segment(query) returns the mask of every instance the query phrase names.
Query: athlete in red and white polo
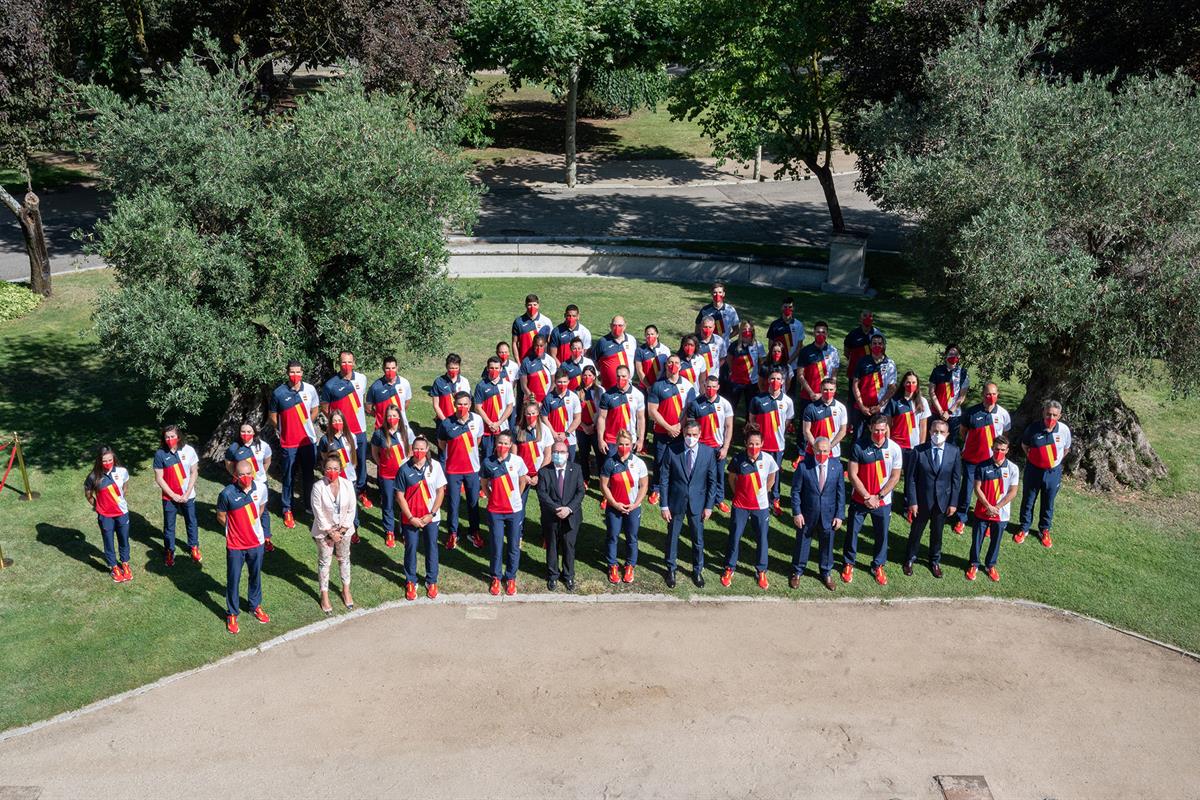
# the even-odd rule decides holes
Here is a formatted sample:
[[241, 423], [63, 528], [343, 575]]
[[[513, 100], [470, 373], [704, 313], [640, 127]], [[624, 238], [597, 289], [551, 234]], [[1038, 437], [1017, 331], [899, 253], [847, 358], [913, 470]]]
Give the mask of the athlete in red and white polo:
[[851, 409], [851, 423], [859, 434], [864, 422], [873, 415], [884, 412], [897, 389], [898, 371], [893, 360], [886, 355], [886, 341], [880, 333], [871, 337], [869, 355], [859, 359], [852, 377], [851, 387], [854, 404]]
[[554, 441], [564, 441], [568, 447], [568, 458], [573, 461], [576, 455], [577, 445], [577, 430], [580, 424], [582, 409], [578, 394], [570, 389], [570, 380], [565, 370], [561, 366], [555, 377], [555, 387], [541, 405], [541, 413], [554, 435]]
[[837, 348], [828, 341], [828, 324], [823, 320], [818, 322], [813, 326], [814, 341], [800, 349], [795, 360], [795, 367], [799, 377], [797, 381], [798, 393], [798, 413], [802, 415], [805, 407], [810, 403], [819, 401], [821, 393], [821, 384], [827, 377], [836, 381], [841, 362]]
[[194, 448], [182, 440], [178, 426], [169, 424], [162, 430], [162, 447], [155, 453], [153, 464], [156, 482], [161, 491], [164, 522], [164, 561], [167, 568], [174, 565], [176, 517], [182, 513], [185, 520], [189, 550], [199, 547], [198, 526], [195, 505], [195, 486], [198, 476], [199, 457]]
[[264, 537], [257, 503], [253, 495], [254, 477], [252, 465], [246, 460], [237, 462], [235, 480], [220, 493], [216, 506], [216, 520], [224, 528], [227, 551], [227, 588], [226, 592], [227, 630], [234, 634], [239, 633], [238, 618], [240, 611], [239, 590], [240, 578], [243, 565], [247, 567], [249, 575], [248, 601], [255, 617], [261, 623], [267, 623], [271, 620], [262, 607], [262, 594], [261, 575]]
[[712, 302], [705, 305], [698, 313], [695, 322], [695, 332], [699, 336], [701, 332], [703, 319], [711, 316], [715, 322], [715, 333], [727, 341], [736, 333], [740, 321], [737, 310], [731, 305], [725, 302], [726, 292], [724, 284], [720, 282], [714, 282], [711, 291]]
[[759, 391], [758, 382], [758, 372], [766, 353], [762, 344], [757, 341], [753, 323], [744, 319], [739, 325], [739, 331], [732, 340], [727, 355], [727, 363], [729, 367], [729, 393], [735, 414], [745, 401], [746, 406]]
[[539, 311], [540, 304], [536, 294], [529, 294], [525, 299], [525, 313], [515, 319], [512, 326], [512, 354], [518, 365], [526, 357], [532, 347], [534, 338], [539, 335], [549, 338], [554, 323]]
[[797, 367], [799, 352], [804, 345], [805, 331], [803, 323], [794, 315], [794, 299], [786, 296], [781, 305], [781, 315], [770, 324], [767, 333], [767, 343], [778, 341], [783, 342], [788, 360], [794, 371]]
[[879, 585], [887, 585], [887, 579], [884, 569], [888, 551], [888, 539], [893, 491], [902, 474], [903, 459], [900, 447], [888, 438], [889, 428], [888, 418], [882, 414], [875, 414], [867, 420], [866, 434], [855, 442], [850, 458], [848, 472], [852, 489], [849, 505], [849, 526], [845, 544], [842, 580], [847, 583], [852, 581], [859, 534], [867, 516], [871, 517], [876, 540], [871, 565], [871, 573]]
[[740, 542], [748, 521], [753, 521], [757, 536], [757, 560], [756, 569], [758, 586], [765, 590], [769, 585], [766, 572], [768, 564], [769, 496], [781, 478], [778, 463], [762, 451], [763, 442], [762, 434], [752, 421], [745, 426], [746, 451], [731, 458], [728, 470], [729, 480], [733, 498], [726, 566], [720, 579], [723, 586], [729, 586], [738, 562]]
[[[374, 430], [384, 427], [386, 409], [393, 405], [400, 408], [404, 427], [411, 436], [412, 430], [407, 418], [407, 409], [413, 397], [410, 381], [398, 374], [396, 357], [389, 355], [382, 362], [383, 375], [368, 388], [365, 399], [366, 413], [374, 418]], [[355, 483], [359, 501], [364, 508], [371, 509], [373, 505], [365, 493], [366, 481], [366, 459], [369, 454], [369, 446], [365, 443], [357, 444], [356, 455], [360, 462], [356, 469]], [[357, 524], [351, 543], [358, 543]], [[434, 402], [436, 416], [438, 406], [436, 398]]]
[[[236, 464], [244, 460], [250, 461], [255, 474], [254, 495], [258, 504], [265, 537], [265, 549], [274, 549], [271, 540], [270, 516], [267, 511], [268, 491], [268, 473], [272, 458], [273, 451], [269, 443], [263, 440], [257, 427], [248, 420], [242, 423], [239, 429], [238, 441], [230, 444], [224, 455], [226, 470], [232, 479], [236, 479]], [[192, 548], [191, 558], [197, 563], [201, 563], [202, 558], [199, 546]]]
[[[719, 395], [719, 379], [715, 376], [709, 376], [705, 379], [703, 392], [692, 401], [687, 410], [687, 418], [696, 420], [700, 427], [700, 443], [713, 449], [717, 462], [718, 473], [724, 475], [726, 460], [733, 436], [734, 411], [729, 401]], [[723, 513], [730, 513], [730, 508], [725, 495], [725, 482], [723, 478], [718, 481], [715, 507]]]
[[584, 350], [590, 350], [592, 343], [592, 336], [590, 332], [580, 321], [580, 314], [578, 306], [570, 303], [566, 308], [564, 315], [564, 321], [553, 328], [548, 337], [548, 350], [558, 363], [564, 362], [572, 358], [571, 349], [572, 340], [578, 338], [583, 345]]
[[1006, 436], [1000, 434], [992, 441], [992, 457], [978, 466], [974, 480], [975, 505], [973, 509], [974, 523], [969, 567], [966, 573], [967, 580], [975, 580], [979, 566], [983, 539], [990, 537], [990, 542], [983, 565], [990, 580], [999, 582], [999, 574], [996, 566], [1003, 530], [1010, 518], [1011, 502], [1016, 494], [1019, 478], [1019, 470], [1008, 458], [1009, 443]]
[[816, 439], [824, 437], [830, 440], [830, 456], [835, 459], [840, 459], [842, 450], [840, 444], [846, 437], [849, 430], [847, 410], [843, 404], [836, 399], [836, 380], [832, 378], [824, 378], [820, 384], [821, 392], [816, 402], [807, 405], [802, 415], [801, 425], [803, 445], [802, 453], [793, 464], [793, 470], [797, 467], [803, 455], [813, 453]]
[[964, 441], [962, 452], [964, 475], [958, 506], [958, 519], [953, 529], [956, 534], [961, 534], [965, 528], [978, 466], [991, 459], [995, 439], [1011, 430], [1011, 415], [999, 403], [998, 385], [993, 382], [984, 384], [982, 402], [966, 409], [961, 418], [961, 431]]
[[636, 359], [637, 342], [635, 338], [626, 331], [625, 319], [619, 315], [612, 318], [609, 333], [594, 342], [592, 356], [598, 371], [598, 379], [603, 389], [607, 390], [616, 386], [617, 367], [626, 366], [632, 376]]
[[1041, 419], [1029, 423], [1020, 442], [1026, 456], [1026, 463], [1018, 533], [1013, 537], [1016, 543], [1021, 543], [1032, 526], [1034, 503], [1041, 497], [1038, 531], [1038, 537], [1044, 547], [1053, 546], [1050, 533], [1053, 520], [1055, 498], [1061, 485], [1064, 460], [1072, 445], [1072, 434], [1067, 425], [1061, 421], [1062, 406], [1056, 399], [1043, 402]]
[[728, 341], [726, 336], [736, 336], [738, 328], [736, 322], [734, 329], [723, 334], [716, 332], [717, 323], [715, 318], [707, 317], [701, 320], [697, 343], [697, 352], [705, 358], [705, 374], [716, 374], [720, 377], [722, 369], [726, 363], [728, 348]]
[[902, 450], [904, 474], [908, 475], [909, 463], [917, 447], [927, 440], [928, 424], [931, 414], [929, 405], [922, 392], [916, 373], [910, 370], [904, 374], [900, 380], [899, 389], [889, 402], [884, 412], [890, 419], [890, 437]]
[[586, 355], [582, 340], [576, 339], [571, 342], [570, 349], [570, 358], [559, 365], [565, 371], [569, 379], [569, 386], [572, 391], [579, 389], [582, 384], [582, 375], [584, 368], [589, 367], [595, 372], [595, 365], [591, 358]]
[[521, 363], [519, 371], [521, 398], [540, 404], [549, 392], [553, 381], [553, 377], [558, 368], [558, 363], [546, 350], [546, 339], [540, 335], [535, 338], [528, 354]]
[[644, 395], [630, 384], [630, 368], [622, 366], [617, 369], [616, 386], [600, 396], [597, 428], [602, 438], [602, 448], [609, 457], [615, 452], [617, 433], [621, 430], [627, 430], [631, 433], [637, 452], [644, 451], [646, 424]]
[[655, 382], [665, 374], [664, 370], [671, 350], [660, 341], [657, 327], [653, 325], [647, 325], [644, 332], [644, 343], [637, 348], [635, 369], [638, 386], [644, 392], [648, 392]]
[[[649, 481], [648, 469], [643, 461], [633, 453], [632, 437], [627, 429], [618, 432], [614, 454], [601, 467], [600, 488], [605, 501], [606, 539], [606, 551], [609, 581], [614, 584], [622, 580], [626, 583], [633, 583], [638, 555], [638, 536], [640, 528], [642, 501], [646, 498]], [[618, 572], [618, 538], [623, 530], [625, 536], [626, 556], [623, 572]]]
[[434, 600], [438, 595], [439, 553], [437, 532], [441, 507], [446, 492], [447, 482], [441, 465], [428, 456], [429, 443], [424, 436], [416, 436], [412, 443], [412, 454], [399, 470], [396, 481], [397, 500], [404, 539], [404, 559], [406, 578], [405, 596], [407, 600], [415, 600], [416, 592], [418, 551], [425, 553], [426, 573], [426, 596]]
[[480, 458], [487, 458], [492, 454], [496, 434], [509, 430], [516, 402], [513, 384], [503, 378], [503, 371], [498, 357], [493, 356], [488, 359], [483, 377], [476, 387], [473, 399], [475, 408], [483, 420], [483, 439], [480, 444], [481, 448]]
[[437, 433], [440, 460], [447, 479], [447, 495], [449, 499], [447, 549], [457, 548], [460, 502], [465, 490], [470, 526], [469, 539], [475, 547], [483, 547], [483, 541], [479, 533], [479, 510], [478, 503], [480, 491], [479, 471], [481, 463], [480, 443], [484, 436], [485, 423], [479, 414], [472, 412], [472, 399], [463, 391], [454, 397], [456, 414], [439, 423]]
[[[356, 494], [365, 500], [367, 432], [367, 377], [361, 372], [356, 371], [355, 356], [349, 351], [341, 351], [339, 355], [339, 372], [326, 381], [320, 392], [320, 411], [328, 417], [331, 410], [339, 410], [344, 417], [347, 434], [354, 437], [356, 446], [355, 484]], [[411, 399], [411, 388], [408, 393]]]
[[[749, 418], [758, 428], [762, 441], [762, 451], [775, 461], [776, 465], [781, 468], [786, 447], [786, 434], [793, 429], [794, 405], [791, 399], [783, 390], [785, 378], [780, 369], [773, 369], [768, 378], [767, 391], [754, 398], [750, 404]], [[783, 513], [780, 503], [780, 482], [776, 481], [772, 487], [771, 496], [773, 512], [777, 514]]]
[[294, 479], [298, 471], [300, 477], [302, 502], [307, 505], [310, 501], [311, 489], [314, 479], [316, 435], [313, 419], [319, 409], [319, 395], [314, 386], [303, 380], [303, 366], [294, 359], [287, 364], [287, 381], [274, 390], [269, 401], [269, 422], [277, 430], [282, 456], [281, 500], [285, 527], [290, 529], [296, 527], [292, 509]]
[[[125, 495], [130, 473], [118, 462], [115, 450], [104, 444], [98, 450], [92, 470], [84, 480], [84, 496], [97, 514], [97, 523], [102, 535], [105, 560], [114, 582], [121, 583], [132, 580], [129, 543], [129, 509]], [[114, 536], [118, 542], [114, 548]]]
[[462, 375], [461, 358], [457, 353], [451, 353], [446, 357], [444, 374], [434, 379], [429, 392], [433, 404], [435, 423], [443, 420], [454, 413], [454, 396], [459, 392], [465, 392], [469, 394], [471, 390], [469, 381]]
[[512, 436], [506, 432], [498, 435], [493, 456], [483, 461], [480, 470], [481, 483], [486, 497], [491, 545], [491, 594], [498, 596], [502, 580], [506, 595], [516, 595], [516, 578], [519, 568], [522, 532], [525, 514], [523, 498], [529, 479], [525, 461], [512, 452]]
[[853, 379], [856, 374], [858, 361], [867, 355], [871, 338], [876, 335], [882, 335], [882, 331], [874, 326], [874, 316], [870, 310], [863, 310], [860, 314], [860, 325], [851, 331], [845, 338], [843, 348], [844, 354], [847, 364], [847, 374]]

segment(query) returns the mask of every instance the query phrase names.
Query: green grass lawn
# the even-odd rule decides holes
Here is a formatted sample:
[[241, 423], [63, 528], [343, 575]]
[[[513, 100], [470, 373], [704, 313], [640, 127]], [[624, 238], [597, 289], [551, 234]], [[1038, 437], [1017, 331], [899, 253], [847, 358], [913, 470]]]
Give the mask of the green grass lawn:
[[[198, 488], [204, 566], [180, 558], [173, 570], [162, 567], [161, 508], [149, 463], [156, 445], [156, 426], [142, 382], [105, 359], [88, 328], [95, 294], [110, 283], [110, 274], [95, 272], [56, 278], [55, 296], [23, 320], [0, 324], [0, 431], [22, 430], [38, 501], [25, 504], [11, 488], [0, 493], [0, 544], [16, 564], [0, 574], [0, 729], [23, 724], [209, 661], [321, 618], [316, 599], [315, 549], [305, 526], [287, 532], [276, 515], [273, 528], [279, 549], [265, 558], [264, 603], [274, 620], [262, 627], [245, 614], [240, 636], [229, 636], [223, 626], [224, 552], [213, 509], [222, 481], [207, 473]], [[836, 597], [993, 596], [1032, 599], [1075, 610], [1200, 651], [1200, 563], [1197, 534], [1198, 464], [1200, 401], [1170, 399], [1164, 384], [1151, 382], [1128, 394], [1173, 474], [1148, 493], [1118, 497], [1093, 495], [1070, 483], [1060, 496], [1054, 548], [1046, 551], [1031, 539], [1019, 547], [1006, 538], [1000, 558], [1001, 583], [963, 580], [969, 539], [947, 533], [944, 580], [935, 581], [923, 567], [908, 579], [898, 569], [907, 528], [894, 516], [889, 587], [879, 588], [870, 580], [862, 553], [855, 583], [838, 587]], [[633, 331], [656, 322], [668, 342], [685, 332], [707, 293], [704, 286], [601, 279], [463, 280], [464, 288], [476, 295], [477, 322], [451, 346], [464, 357], [467, 375], [474, 380], [496, 340], [504, 339], [527, 291], [536, 290], [552, 319], [570, 301], [582, 306], [585, 324], [599, 332], [613, 313], [624, 313]], [[81, 485], [96, 443], [111, 442], [130, 468], [134, 582], [115, 586], [104, 571], [96, 521], [82, 497]], [[631, 586], [609, 587], [601, 569], [602, 520], [594, 496], [587, 501], [579, 546], [578, 592], [590, 593], [662, 592], [664, 524], [649, 508], [644, 513], [639, 579]], [[899, 366], [928, 375], [936, 350], [925, 335], [929, 311], [902, 275], [874, 275], [884, 290], [873, 306]], [[363, 513], [365, 539], [353, 550], [355, 598], [363, 607], [402, 597], [401, 551], [383, 548], [378, 509]], [[795, 592], [786, 587], [794, 530], [775, 519], [771, 536], [771, 595], [810, 598], [831, 596], [810, 574]], [[442, 552], [440, 587], [447, 594], [486, 591], [483, 554], [468, 548]], [[855, 322], [861, 299], [799, 293], [797, 313], [808, 323], [825, 317], [838, 341]], [[780, 292], [731, 286], [730, 301], [762, 327], [776, 315]], [[521, 571], [521, 592], [544, 591], [544, 559], [536, 524], [529, 523]], [[428, 429], [433, 415], [423, 389], [441, 369], [431, 361], [402, 366], [418, 394], [410, 415], [418, 428]], [[750, 565], [751, 545], [731, 588], [724, 589], [710, 570], [706, 595], [760, 595]], [[727, 517], [717, 513], [706, 539], [709, 565], [719, 564], [726, 542]], [[185, 420], [194, 437], [203, 439], [209, 423], [202, 419]], [[1017, 387], [1003, 386], [1002, 402], [1015, 405]], [[683, 576], [690, 567], [689, 544], [680, 545]], [[685, 597], [696, 590], [684, 579], [674, 594]], [[875, 539], [867, 531], [859, 548], [866, 554]], [[362, 365], [373, 380], [377, 365]]]
[[[699, 158], [711, 156], [710, 144], [700, 133], [699, 126], [691, 122], [672, 120], [664, 104], [653, 110], [641, 109], [629, 116], [615, 119], [578, 119], [577, 124], [577, 150], [582, 155], [623, 159], [654, 159]], [[479, 74], [473, 91], [482, 92], [499, 83], [505, 87], [495, 118], [494, 141], [491, 147], [466, 151], [468, 156], [477, 160], [493, 162], [521, 157], [545, 155], [560, 156], [564, 151], [565, 108], [544, 87], [526, 83], [517, 91], [512, 90], [504, 76]]]
[[[31, 175], [34, 191], [38, 192], [93, 178], [87, 171], [68, 165], [33, 162]], [[20, 199], [26, 191], [25, 176], [16, 169], [0, 169], [0, 185]]]

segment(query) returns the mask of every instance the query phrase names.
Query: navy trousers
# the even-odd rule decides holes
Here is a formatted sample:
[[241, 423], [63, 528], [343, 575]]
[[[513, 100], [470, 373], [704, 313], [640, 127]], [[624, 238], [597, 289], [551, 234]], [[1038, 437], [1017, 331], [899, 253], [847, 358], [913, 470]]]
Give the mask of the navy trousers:
[[666, 558], [666, 565], [669, 572], [676, 572], [679, 537], [685, 518], [693, 541], [693, 574], [698, 574], [703, 571], [704, 563], [704, 530], [705, 522], [703, 518], [703, 513], [693, 514], [689, 511], [682, 510], [677, 513], [672, 511], [672, 517], [668, 527], [668, 538]]
[[822, 580], [829, 575], [833, 568], [833, 547], [834, 531], [830, 528], [824, 528], [816, 521], [810, 522], [806, 519], [806, 524], [797, 530], [792, 565], [793, 573], [798, 576], [802, 574], [810, 558], [812, 540], [815, 536], [818, 541], [818, 551], [819, 573]]
[[625, 536], [626, 548], [626, 564], [636, 567], [638, 554], [638, 539], [641, 517], [641, 507], [634, 508], [628, 515], [619, 514], [610, 506], [605, 513], [607, 532], [606, 543], [607, 565], [611, 567], [618, 563], [618, 536], [623, 532]]
[[194, 498], [180, 503], [165, 499], [162, 502], [164, 519], [163, 528], [165, 549], [169, 552], [174, 552], [176, 548], [176, 520], [179, 513], [184, 516], [187, 535], [188, 547], [197, 547], [199, 543], [197, 518]]
[[379, 503], [384, 531], [395, 533], [395, 478], [390, 479], [379, 476], [378, 481], [380, 493]]
[[118, 564], [118, 553], [114, 546], [114, 536], [119, 548], [119, 563], [128, 563], [130, 558], [129, 533], [129, 513], [116, 517], [108, 517], [97, 515], [98, 524], [101, 532], [106, 563], [110, 569]]
[[460, 520], [459, 511], [462, 500], [462, 489], [465, 485], [470, 531], [474, 532], [479, 529], [479, 502], [480, 480], [478, 473], [469, 473], [465, 474], [447, 474], [448, 530], [453, 534], [458, 532]]
[[848, 565], [854, 564], [858, 548], [858, 537], [867, 517], [871, 518], [876, 541], [871, 564], [872, 568], [883, 566], [887, 559], [888, 538], [891, 510], [891, 503], [873, 510], [854, 501], [850, 505], [849, 527], [844, 549], [844, 562]]
[[283, 512], [292, 511], [293, 503], [293, 489], [295, 478], [295, 472], [299, 472], [302, 506], [307, 509], [310, 503], [311, 490], [314, 481], [315, 453], [315, 445], [311, 443], [295, 448], [281, 448], [283, 454], [281, 498]]
[[998, 521], [990, 521], [976, 518], [974, 522], [971, 548], [970, 553], [970, 562], [972, 566], [980, 566], [980, 554], [985, 536], [985, 532], [990, 534], [990, 540], [985, 559], [983, 565], [988, 568], [994, 567], [997, 562], [1002, 530], [1005, 524]]
[[748, 521], [753, 521], [757, 538], [757, 556], [756, 569], [761, 572], [766, 571], [768, 563], [768, 545], [769, 513], [768, 509], [754, 510], [744, 509], [734, 506], [731, 512], [731, 523], [728, 547], [728, 556], [726, 566], [732, 570], [736, 569], [739, 557], [740, 541], [745, 531]]
[[248, 607], [252, 610], [260, 606], [262, 601], [261, 572], [264, 550], [263, 545], [248, 549], [227, 549], [227, 589], [226, 594], [227, 614], [231, 616], [239, 616], [239, 596], [241, 572], [244, 564], [248, 569]]
[[919, 550], [921, 539], [927, 526], [930, 530], [930, 564], [940, 564], [942, 549], [944, 528], [948, 520], [944, 511], [936, 509], [926, 509], [919, 506], [910, 527], [905, 563], [915, 561]]
[[491, 575], [506, 581], [515, 579], [519, 568], [522, 530], [524, 518], [523, 512], [505, 513], [488, 512], [491, 552]]
[[406, 525], [402, 526], [404, 546], [404, 565], [407, 582], [417, 583], [417, 560], [418, 550], [425, 552], [426, 576], [426, 584], [437, 584], [439, 560], [438, 539], [438, 522], [431, 522], [422, 528]]
[[1031, 529], [1035, 502], [1041, 497], [1038, 526], [1037, 530], [1050, 530], [1053, 521], [1055, 501], [1062, 479], [1062, 464], [1051, 470], [1044, 470], [1031, 465], [1025, 467], [1023, 478], [1023, 489], [1020, 514], [1020, 529], [1027, 531]]
[[960, 492], [957, 515], [958, 521], [968, 523], [968, 513], [973, 496], [975, 476], [980, 464], [970, 463], [963, 460], [963, 480]]

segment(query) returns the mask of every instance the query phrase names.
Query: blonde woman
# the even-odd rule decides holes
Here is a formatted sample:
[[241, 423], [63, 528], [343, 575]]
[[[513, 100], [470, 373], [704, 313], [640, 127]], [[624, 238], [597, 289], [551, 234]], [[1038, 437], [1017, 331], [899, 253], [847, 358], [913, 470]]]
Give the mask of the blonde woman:
[[354, 609], [354, 604], [350, 589], [350, 554], [351, 538], [355, 530], [353, 524], [357, 502], [353, 483], [342, 475], [343, 463], [339, 454], [331, 452], [324, 457], [322, 467], [323, 478], [313, 486], [311, 498], [314, 519], [311, 530], [318, 552], [318, 578], [321, 609], [327, 616], [332, 613], [328, 594], [331, 563], [335, 556], [339, 564], [342, 599], [348, 609]]

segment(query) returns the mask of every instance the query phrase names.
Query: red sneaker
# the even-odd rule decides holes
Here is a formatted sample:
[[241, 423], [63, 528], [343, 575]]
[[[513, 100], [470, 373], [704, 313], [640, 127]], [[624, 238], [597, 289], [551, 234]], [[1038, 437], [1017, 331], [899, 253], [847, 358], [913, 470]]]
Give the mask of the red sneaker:
[[722, 500], [717, 506], [717, 509], [723, 513], [730, 514], [730, 504], [726, 501]]
[[619, 566], [613, 563], [609, 568], [609, 573], [608, 577], [611, 584], [616, 584], [620, 582]]
[[797, 469], [801, 462], [804, 456], [799, 456], [792, 461], [792, 466], [793, 470]]
[[133, 578], [130, 566], [128, 562], [122, 563], [123, 577], [124, 582], [132, 581]]
[[294, 529], [296, 526], [294, 515], [292, 511], [289, 510], [284, 512], [283, 517], [285, 528]]
[[990, 580], [994, 582], [999, 582], [1000, 578], [997, 568], [993, 566], [994, 567], [987, 567], [985, 571]]
[[427, 588], [426, 590], [427, 598], [431, 599], [435, 599], [438, 595], [438, 589], [436, 583], [427, 583]]
[[660, 499], [660, 495], [658, 491], [654, 491], [649, 493], [647, 497], [648, 502], [652, 505], [657, 505]]
[[356, 532], [351, 535], [351, 543], [356, 544], [360, 543], [361, 539], [360, 535]]
[[872, 568], [872, 573], [877, 584], [881, 586], [886, 586], [888, 582], [886, 574], [882, 566]]
[[257, 621], [262, 624], [266, 624], [270, 622], [270, 618], [260, 605], [253, 610], [253, 614]]
[[499, 578], [492, 577], [490, 584], [489, 589], [490, 594], [495, 595], [499, 595], [501, 590], [500, 586], [500, 582]]
[[1040, 533], [1040, 540], [1043, 547], [1048, 548], [1052, 547], [1052, 541], [1049, 530], [1042, 530]]
[[968, 581], [972, 581], [976, 580], [977, 573], [978, 571], [976, 566], [972, 564], [969, 568], [966, 573], [966, 578]]
[[389, 548], [394, 548], [396, 545], [394, 532], [388, 530], [385, 534], [385, 546]]
[[776, 515], [782, 515], [783, 512], [781, 507], [781, 503], [779, 499], [775, 499], [772, 504], [772, 512]]
[[267, 538], [264, 542], [264, 552], [275, 552], [275, 547], [271, 539]]
[[198, 546], [190, 548], [190, 556], [193, 561], [197, 563], [202, 563], [202, 556], [200, 548]]
[[853, 575], [854, 569], [853, 565], [847, 564], [844, 567], [841, 573], [841, 578], [844, 583], [851, 583], [853, 579]]
[[1014, 543], [1021, 544], [1026, 538], [1028, 534], [1027, 530], [1022, 529], [1015, 534], [1013, 538]]
[[607, 500], [603, 498], [600, 502], [600, 510], [604, 512], [607, 508]]
[[164, 562], [166, 567], [173, 567], [175, 563], [175, 558], [174, 551], [167, 551], [165, 555]]
[[632, 583], [634, 579], [634, 565], [626, 564], [623, 571], [623, 579], [624, 583]]
[[765, 571], [760, 571], [757, 573], [758, 585], [759, 587], [764, 590], [768, 589], [769, 585], [767, 574]]
[[722, 573], [720, 580], [721, 584], [726, 587], [730, 586], [733, 573], [733, 570], [729, 568], [725, 568]]
[[452, 550], [457, 548], [458, 540], [457, 533], [452, 533], [448, 536], [446, 548]]
[[989, 528], [985, 528], [984, 537], [985, 539], [990, 538], [990, 530]]
[[370, 500], [365, 492], [361, 492], [358, 496], [359, 501], [364, 509], [372, 509], [374, 506], [371, 500]]
[[416, 585], [412, 582], [406, 582], [405, 595], [406, 600], [411, 601], [415, 599], [416, 595]]
[[953, 527], [953, 531], [956, 535], [960, 535], [964, 532], [965, 524], [960, 520], [955, 523]]
[[478, 496], [480, 498], [484, 498], [487, 496], [486, 495], [485, 491], [481, 488], [479, 491]]
[[231, 615], [227, 617], [227, 631], [231, 634], [235, 634], [239, 633], [239, 629], [237, 616]]
[[111, 573], [112, 579], [114, 583], [121, 583], [125, 581], [123, 569], [118, 565], [112, 566]]
[[517, 591], [516, 582], [514, 579], [506, 580], [505, 587], [505, 591], [506, 595], [511, 596], [515, 595]]
[[476, 548], [482, 548], [484, 545], [484, 541], [478, 531], [472, 531], [469, 536], [470, 543]]

